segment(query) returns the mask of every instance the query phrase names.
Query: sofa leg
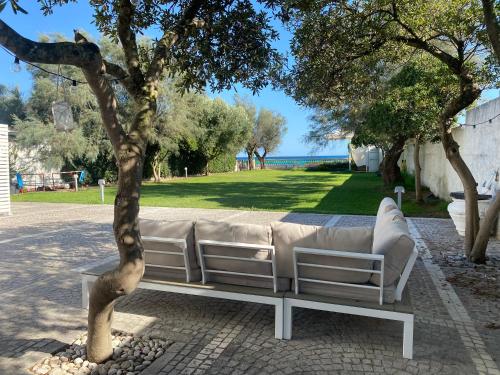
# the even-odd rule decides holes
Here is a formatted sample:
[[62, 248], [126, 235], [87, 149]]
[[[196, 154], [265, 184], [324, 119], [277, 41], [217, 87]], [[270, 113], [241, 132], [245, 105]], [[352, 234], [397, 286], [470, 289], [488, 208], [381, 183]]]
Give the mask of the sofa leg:
[[285, 299], [284, 306], [284, 339], [288, 339], [287, 340], [291, 339], [292, 335], [292, 306], [288, 303], [287, 303]]
[[276, 303], [275, 306], [275, 338], [278, 339], [283, 339], [283, 331], [284, 327], [283, 325], [284, 321], [283, 310], [283, 299], [281, 299], [280, 302]]
[[408, 359], [412, 359], [413, 357], [413, 338], [414, 322], [414, 318], [412, 314], [408, 319], [404, 321], [403, 344], [403, 357]]

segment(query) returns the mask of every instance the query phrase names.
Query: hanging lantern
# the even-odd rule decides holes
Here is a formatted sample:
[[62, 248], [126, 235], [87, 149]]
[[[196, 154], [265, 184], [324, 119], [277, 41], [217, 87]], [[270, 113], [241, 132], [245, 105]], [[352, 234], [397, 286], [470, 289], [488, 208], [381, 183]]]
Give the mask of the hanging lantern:
[[59, 101], [52, 102], [52, 111], [54, 124], [57, 130], [62, 131], [68, 131], [72, 130], [75, 126], [72, 110], [70, 104], [63, 100]]

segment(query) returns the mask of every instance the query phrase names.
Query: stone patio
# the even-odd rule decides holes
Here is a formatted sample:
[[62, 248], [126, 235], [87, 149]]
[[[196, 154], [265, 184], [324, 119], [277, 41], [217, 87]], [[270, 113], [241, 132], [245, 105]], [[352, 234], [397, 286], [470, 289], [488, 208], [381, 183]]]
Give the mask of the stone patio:
[[[294, 340], [282, 341], [274, 339], [274, 310], [269, 306], [150, 291], [138, 291], [119, 301], [114, 318], [114, 328], [124, 331], [161, 337], [175, 343], [146, 370], [143, 375], [164, 374], [366, 374], [372, 373], [395, 374], [500, 374], [500, 329], [487, 328], [499, 323], [500, 299], [475, 295], [468, 287], [456, 287], [446, 280], [456, 271], [439, 260], [443, 252], [460, 254], [460, 240], [450, 220], [421, 218], [408, 221], [421, 253], [408, 284], [416, 314], [414, 361], [402, 359], [402, 323], [302, 309], [294, 311]], [[83, 267], [116, 257], [111, 231], [112, 207], [68, 204], [46, 204], [25, 203], [13, 205], [14, 216], [0, 218], [0, 375], [22, 374], [37, 361], [72, 341], [86, 330], [86, 311], [81, 309], [81, 290], [79, 272]], [[321, 225], [349, 226], [371, 224], [375, 218], [366, 216], [344, 216], [250, 211], [155, 208], [142, 208], [141, 217], [163, 219], [204, 218], [259, 223], [267, 223], [274, 220]], [[500, 241], [491, 241], [489, 254], [500, 256]], [[492, 268], [499, 279], [498, 269]]]

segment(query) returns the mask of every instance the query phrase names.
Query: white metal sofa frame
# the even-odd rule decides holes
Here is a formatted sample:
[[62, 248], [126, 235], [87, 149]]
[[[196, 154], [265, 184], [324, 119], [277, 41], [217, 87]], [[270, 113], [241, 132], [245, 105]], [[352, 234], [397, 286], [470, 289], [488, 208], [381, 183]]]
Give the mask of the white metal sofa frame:
[[[384, 265], [384, 255], [359, 253], [330, 250], [295, 247], [293, 251], [293, 255], [295, 296], [300, 295], [300, 282], [304, 282], [373, 289], [379, 289], [379, 305], [383, 305]], [[404, 325], [403, 332], [403, 358], [413, 359], [413, 340], [414, 316], [412, 312], [392, 311], [376, 307], [377, 305], [362, 304], [362, 306], [353, 306], [356, 304], [334, 303], [335, 299], [328, 301], [316, 301], [312, 299], [303, 299], [296, 297], [291, 293], [286, 293], [284, 300], [284, 339], [292, 339], [292, 308], [296, 307], [378, 318], [390, 320], [402, 321]], [[349, 271], [376, 273], [380, 274], [380, 286], [376, 286], [328, 281], [308, 278], [301, 278], [299, 272], [300, 266]], [[358, 259], [366, 259], [381, 263], [381, 271], [358, 268], [330, 266], [309, 262], [305, 263], [297, 261], [299, 254], [307, 254]], [[418, 255], [418, 251], [415, 246], [413, 251], [403, 270], [396, 287], [395, 296], [395, 301], [402, 301], [403, 293], [410, 274]]]
[[[283, 340], [283, 319], [284, 293], [277, 293], [277, 283], [274, 245], [261, 245], [203, 240], [197, 241], [197, 249], [201, 261], [202, 283], [194, 282], [189, 282], [189, 265], [186, 241], [182, 239], [143, 236], [144, 240], [180, 245], [183, 250], [182, 253], [146, 250], [146, 252], [155, 252], [172, 255], [184, 255], [184, 267], [162, 266], [147, 264], [146, 266], [175, 269], [184, 269], [186, 273], [186, 283], [162, 281], [157, 281], [149, 279], [142, 279], [137, 288], [164, 291], [174, 293], [209, 297], [273, 305], [275, 309], [275, 338]], [[205, 266], [204, 258], [216, 258], [230, 260], [247, 261], [271, 263], [272, 267], [272, 275], [264, 275], [244, 273], [240, 273], [210, 269]], [[263, 278], [273, 278], [273, 291], [260, 288], [230, 286], [226, 288], [223, 284], [209, 283], [209, 273], [215, 273], [229, 275], [249, 276]], [[252, 259], [244, 257], [204, 254], [204, 246], [219, 246], [243, 249], [258, 249], [269, 250], [271, 254], [271, 260]], [[82, 307], [88, 310], [89, 298], [89, 293], [91, 286], [100, 276], [88, 270], [82, 273]]]
[[[253, 244], [199, 240], [196, 245], [201, 265], [202, 283], [194, 282], [168, 282], [144, 279], [139, 284], [137, 288], [163, 291], [175, 293], [267, 304], [275, 306], [275, 339], [292, 339], [292, 308], [296, 307], [400, 321], [404, 322], [403, 341], [403, 357], [411, 359], [413, 355], [413, 334], [414, 318], [412, 312], [392, 311], [381, 308], [377, 308], [377, 304], [365, 304], [361, 307], [355, 306], [356, 300], [342, 303], [336, 303], [334, 298], [326, 302], [312, 299], [300, 299], [300, 282], [307, 282], [365, 288], [379, 289], [379, 306], [383, 305], [384, 256], [382, 255], [297, 247], [293, 248], [293, 256], [295, 289], [294, 293], [277, 293], [277, 281], [276, 272], [275, 249], [273, 245], [257, 245]], [[380, 273], [381, 287], [329, 281], [307, 278], [301, 278], [299, 274], [299, 266], [305, 266], [359, 272]], [[307, 264], [297, 262], [297, 257], [299, 253], [359, 259], [368, 259], [381, 262], [381, 271], [357, 268], [321, 265], [308, 262]], [[272, 275], [264, 275], [234, 272], [210, 269], [205, 266], [204, 258], [215, 258], [231, 260], [272, 263]], [[251, 288], [245, 287], [237, 288], [221, 288], [222, 284], [207, 284], [213, 288], [203, 288], [209, 281], [209, 273], [231, 275], [248, 276], [273, 279], [273, 293], [266, 289]], [[271, 259], [252, 259], [244, 257], [204, 254], [204, 246], [220, 246], [244, 249], [268, 249], [271, 254]], [[184, 256], [184, 267], [160, 266], [164, 268], [184, 269], [189, 281], [189, 266], [186, 242], [184, 239], [149, 237], [142, 237], [146, 240], [181, 245], [183, 253], [167, 252], [162, 253]], [[396, 301], [401, 301], [406, 284], [419, 252], [415, 248], [406, 264], [397, 285], [395, 295]], [[100, 275], [85, 271], [82, 274], [82, 308], [88, 309], [90, 287]], [[242, 293], [240, 289], [248, 289], [250, 293]]]

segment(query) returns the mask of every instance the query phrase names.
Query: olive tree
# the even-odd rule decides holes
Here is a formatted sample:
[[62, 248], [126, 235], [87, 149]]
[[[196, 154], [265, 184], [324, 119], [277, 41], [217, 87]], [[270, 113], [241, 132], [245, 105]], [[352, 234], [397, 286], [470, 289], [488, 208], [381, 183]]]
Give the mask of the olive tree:
[[252, 124], [245, 111], [242, 107], [229, 105], [219, 98], [212, 100], [205, 97], [200, 100], [200, 108], [197, 117], [197, 125], [194, 131], [195, 149], [199, 151], [203, 158], [205, 168], [205, 174], [209, 175], [209, 163], [218, 157], [225, 154], [235, 154], [242, 149], [250, 136]]
[[[181, 89], [203, 89], [207, 84], [214, 90], [229, 88], [238, 82], [253, 90], [258, 90], [266, 84], [269, 76], [280, 62], [280, 56], [271, 46], [271, 40], [277, 37], [264, 10], [248, 0], [213, 1], [189, 0], [166, 1], [156, 0], [133, 1], [129, 0], [92, 0], [90, 4], [94, 10], [94, 22], [99, 31], [119, 44], [123, 53], [123, 63], [114, 63], [105, 58], [96, 44], [88, 41], [81, 33], [75, 32], [75, 42], [37, 42], [25, 38], [0, 19], [0, 44], [23, 60], [35, 63], [75, 66], [80, 69], [97, 100], [103, 124], [113, 148], [119, 172], [114, 209], [113, 230], [120, 256], [120, 262], [117, 268], [100, 276], [96, 281], [90, 293], [88, 324], [87, 356], [91, 361], [102, 362], [112, 355], [111, 332], [112, 313], [117, 299], [135, 290], [144, 272], [144, 251], [139, 229], [138, 215], [145, 150], [153, 129], [153, 120], [156, 114], [159, 85], [166, 70], [179, 76]], [[123, 87], [134, 103], [132, 121], [129, 128], [125, 129], [119, 117], [115, 86]], [[152, 29], [159, 29], [161, 33], [147, 52], [138, 47], [137, 35]], [[64, 5], [72, 0], [38, 1], [44, 13], [51, 13], [56, 5]], [[19, 9], [18, 0], [11, 0], [10, 3]], [[273, 1], [262, 1], [264, 5], [271, 6]]]
[[286, 125], [286, 121], [284, 117], [265, 108], [261, 108], [257, 117], [255, 124], [255, 128], [256, 148], [253, 152], [259, 161], [261, 169], [265, 169], [265, 162], [266, 156], [276, 150], [281, 143], [284, 136], [287, 130]]
[[[472, 173], [460, 154], [459, 147], [451, 131], [455, 116], [475, 102], [483, 90], [496, 82], [495, 67], [487, 64], [492, 59], [485, 59], [492, 51], [491, 43], [485, 37], [485, 26], [482, 7], [479, 0], [428, 1], [420, 0], [357, 0], [355, 1], [301, 2], [301, 8], [289, 8], [295, 32], [292, 48], [296, 63], [291, 74], [290, 92], [302, 103], [330, 107], [341, 106], [347, 96], [359, 98], [370, 95], [377, 87], [380, 78], [373, 80], [374, 75], [365, 73], [369, 69], [376, 70], [385, 62], [398, 63], [410, 59], [415, 52], [422, 52], [445, 65], [457, 80], [457, 88], [452, 96], [447, 99], [438, 116], [439, 135], [447, 158], [459, 177], [464, 188], [466, 204], [466, 232], [464, 246], [466, 255], [472, 260], [478, 262], [484, 261], [488, 238], [486, 229], [480, 233], [483, 238], [478, 241], [479, 227], [479, 215], [477, 203], [477, 185]], [[490, 205], [490, 210], [498, 210], [498, 204]], [[493, 224], [486, 219], [483, 224], [488, 227]]]

